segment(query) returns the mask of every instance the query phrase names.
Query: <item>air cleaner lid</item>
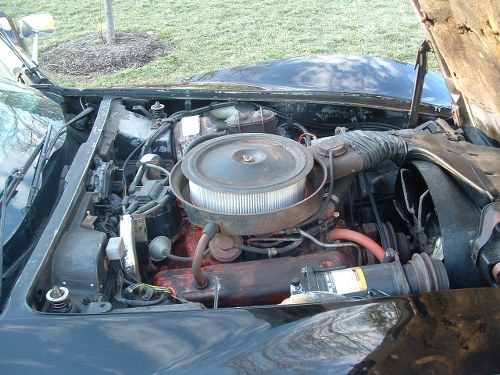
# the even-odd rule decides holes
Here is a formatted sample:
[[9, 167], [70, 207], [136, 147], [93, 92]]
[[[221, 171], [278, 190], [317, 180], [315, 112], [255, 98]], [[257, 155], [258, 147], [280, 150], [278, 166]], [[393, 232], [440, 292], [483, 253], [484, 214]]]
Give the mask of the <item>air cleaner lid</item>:
[[314, 160], [305, 147], [290, 139], [276, 135], [252, 133], [223, 136], [203, 143], [195, 147], [185, 157], [181, 165], [183, 173], [190, 182], [212, 191], [244, 194], [274, 191], [291, 185], [305, 178], [312, 168]]

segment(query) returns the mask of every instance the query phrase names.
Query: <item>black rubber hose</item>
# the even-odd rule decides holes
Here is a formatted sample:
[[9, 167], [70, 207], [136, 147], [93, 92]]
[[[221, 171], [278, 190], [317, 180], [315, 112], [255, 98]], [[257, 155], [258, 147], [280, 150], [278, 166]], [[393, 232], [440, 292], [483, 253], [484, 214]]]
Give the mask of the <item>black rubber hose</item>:
[[143, 145], [140, 155], [141, 158], [156, 140], [164, 133], [172, 128], [176, 121], [175, 119], [169, 118], [164, 120], [165, 124], [161, 125], [145, 142]]
[[145, 140], [139, 144], [127, 157], [124, 162], [122, 166], [122, 182], [123, 186], [124, 196], [126, 196], [127, 189], [126, 186], [126, 174], [125, 169], [127, 168], [128, 164], [135, 153], [139, 151], [144, 144], [145, 146], [146, 140]]
[[292, 123], [292, 127], [297, 129], [303, 133], [307, 133], [308, 131], [308, 129], [304, 126], [298, 123], [294, 122]]
[[336, 205], [342, 201], [346, 195], [348, 195], [349, 191], [353, 184], [355, 179], [355, 175], [351, 174], [340, 178], [336, 180], [334, 186], [333, 190], [332, 199], [331, 199]]
[[366, 190], [368, 194], [373, 213], [379, 230], [382, 246], [386, 251], [390, 247], [389, 242], [385, 228], [384, 224], [383, 224], [372, 192], [370, 186], [368, 179], [365, 173], [361, 173], [365, 186]]
[[368, 169], [378, 167], [384, 160], [391, 160], [399, 164], [403, 162], [407, 154], [407, 146], [406, 141], [395, 132], [357, 131], [352, 131], [336, 136], [359, 153], [363, 160], [363, 165], [364, 169]]
[[[305, 133], [309, 133], [308, 129], [299, 123], [293, 122], [291, 127], [297, 129], [304, 134]], [[310, 146], [311, 142], [311, 137], [310, 135], [306, 135], [305, 140], [306, 138], [306, 146]]]
[[227, 132], [225, 131], [220, 131], [222, 132], [209, 133], [205, 134], [194, 139], [186, 148], [184, 152], [184, 156], [193, 148], [198, 145], [204, 142], [209, 140], [214, 139], [227, 134]]
[[212, 222], [206, 224], [203, 230], [194, 254], [192, 264], [192, 270], [194, 281], [194, 286], [198, 289], [204, 289], [208, 285], [208, 281], [203, 274], [201, 268], [201, 263], [203, 255], [208, 245], [210, 240], [220, 231], [220, 227], [216, 224]]
[[[167, 256], [168, 258], [173, 260], [175, 261], [189, 263], [193, 261], [193, 257], [187, 257], [179, 256], [169, 253]], [[210, 249], [206, 249], [203, 253], [203, 257], [207, 256], [210, 252]]]

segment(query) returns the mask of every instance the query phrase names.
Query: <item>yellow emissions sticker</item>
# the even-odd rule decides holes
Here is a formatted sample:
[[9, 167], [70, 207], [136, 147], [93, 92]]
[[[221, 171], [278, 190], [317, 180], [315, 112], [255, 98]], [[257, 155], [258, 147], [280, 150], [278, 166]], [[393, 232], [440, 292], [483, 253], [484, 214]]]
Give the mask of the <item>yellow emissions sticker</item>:
[[365, 277], [363, 272], [360, 267], [352, 267], [354, 268], [345, 269], [341, 270], [331, 271], [331, 275], [333, 283], [336, 289], [331, 291], [340, 294], [346, 294], [358, 292], [367, 290], [367, 285]]

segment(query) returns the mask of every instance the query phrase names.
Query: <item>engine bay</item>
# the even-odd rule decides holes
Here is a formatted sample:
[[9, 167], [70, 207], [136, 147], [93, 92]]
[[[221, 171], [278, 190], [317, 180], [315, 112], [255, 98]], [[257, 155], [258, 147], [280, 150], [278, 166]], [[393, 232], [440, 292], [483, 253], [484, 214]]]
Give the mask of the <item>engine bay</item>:
[[[319, 103], [167, 100], [112, 99], [103, 123], [103, 135], [95, 153], [91, 155], [83, 189], [66, 227], [29, 300], [35, 310], [52, 313], [101, 313], [114, 311], [203, 309], [284, 304], [336, 302], [460, 288], [498, 285], [498, 229], [495, 224], [473, 259], [470, 248], [476, 246], [485, 205], [492, 204], [492, 191], [475, 184], [469, 170], [461, 170], [464, 155], [469, 155], [474, 175], [485, 174], [487, 180], [498, 151], [484, 158], [488, 150], [466, 142], [463, 132], [447, 120], [423, 114], [418, 129], [407, 129], [408, 115], [403, 111]], [[453, 163], [456, 156], [462, 163]]]

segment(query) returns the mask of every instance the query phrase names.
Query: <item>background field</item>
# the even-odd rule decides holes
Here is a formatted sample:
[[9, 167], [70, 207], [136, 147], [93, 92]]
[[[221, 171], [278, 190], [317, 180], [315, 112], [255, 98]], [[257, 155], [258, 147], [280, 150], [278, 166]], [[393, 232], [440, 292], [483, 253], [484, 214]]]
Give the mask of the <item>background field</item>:
[[[56, 77], [59, 82], [71, 86], [144, 85], [156, 84], [201, 72], [271, 59], [316, 54], [365, 54], [387, 57], [402, 61], [413, 63], [418, 46], [424, 38], [424, 33], [420, 26], [409, 1], [399, 0], [270, 0], [256, 1], [234, 0], [229, 2], [212, 0], [179, 0], [161, 1], [139, 0], [114, 0], [115, 25], [118, 31], [147, 33], [155, 36], [174, 48], [174, 52], [143, 67], [131, 68], [117, 73], [90, 77]], [[39, 12], [49, 12], [55, 17], [56, 31], [52, 36], [42, 39], [40, 48], [99, 31], [104, 20], [104, 11], [101, 0], [71, 1], [51, 0], [33, 1], [3, 0], [0, 7], [17, 20], [22, 15]]]

